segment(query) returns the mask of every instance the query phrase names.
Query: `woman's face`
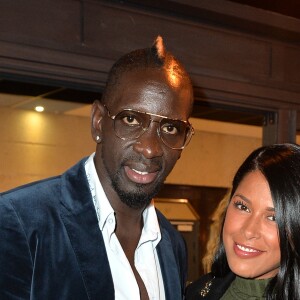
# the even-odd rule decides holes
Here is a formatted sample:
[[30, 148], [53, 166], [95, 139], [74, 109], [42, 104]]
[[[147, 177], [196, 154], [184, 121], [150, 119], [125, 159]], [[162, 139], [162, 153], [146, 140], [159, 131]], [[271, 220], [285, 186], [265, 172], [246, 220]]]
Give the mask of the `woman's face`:
[[239, 185], [230, 202], [227, 211], [223, 231], [223, 239], [227, 258], [230, 269], [237, 275], [246, 278], [263, 279], [275, 276], [278, 272], [280, 261], [280, 251], [278, 229], [275, 219], [275, 214], [274, 207], [268, 183], [260, 171], [255, 171], [246, 175]]

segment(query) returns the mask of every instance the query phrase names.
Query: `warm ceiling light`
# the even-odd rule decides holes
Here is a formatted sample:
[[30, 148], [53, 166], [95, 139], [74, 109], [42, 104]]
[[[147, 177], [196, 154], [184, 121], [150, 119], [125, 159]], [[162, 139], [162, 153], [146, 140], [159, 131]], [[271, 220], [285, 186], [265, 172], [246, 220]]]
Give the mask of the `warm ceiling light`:
[[35, 111], [39, 112], [43, 112], [44, 111], [44, 107], [42, 106], [36, 106], [35, 109]]

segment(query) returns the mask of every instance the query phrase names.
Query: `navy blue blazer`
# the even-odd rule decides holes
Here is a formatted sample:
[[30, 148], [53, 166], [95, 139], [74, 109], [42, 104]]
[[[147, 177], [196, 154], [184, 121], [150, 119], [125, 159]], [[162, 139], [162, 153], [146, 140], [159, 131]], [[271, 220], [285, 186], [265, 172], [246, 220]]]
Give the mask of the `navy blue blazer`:
[[[114, 286], [103, 239], [99, 226], [87, 180], [84, 166], [85, 158], [62, 175], [26, 185], [1, 194], [0, 201], [0, 300], [7, 300], [20, 299], [43, 300], [47, 299], [60, 300], [68, 299], [77, 300], [85, 300], [114, 299]], [[162, 238], [158, 245], [157, 250], [163, 276], [166, 299], [173, 300], [182, 299], [186, 280], [187, 261], [186, 256], [186, 246], [181, 236], [158, 210], [157, 212]]]

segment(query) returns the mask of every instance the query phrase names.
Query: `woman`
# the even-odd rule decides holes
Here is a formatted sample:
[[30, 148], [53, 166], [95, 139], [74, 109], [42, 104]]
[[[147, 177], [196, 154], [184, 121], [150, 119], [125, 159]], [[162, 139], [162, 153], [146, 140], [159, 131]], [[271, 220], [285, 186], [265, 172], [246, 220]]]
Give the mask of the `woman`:
[[202, 277], [187, 287], [186, 300], [197, 299], [240, 299], [289, 299], [293, 300], [300, 299], [300, 152], [299, 145], [289, 144], [278, 144], [257, 149], [246, 159], [237, 172], [233, 180], [231, 196], [228, 204], [220, 238], [220, 243], [212, 264], [212, 272]]

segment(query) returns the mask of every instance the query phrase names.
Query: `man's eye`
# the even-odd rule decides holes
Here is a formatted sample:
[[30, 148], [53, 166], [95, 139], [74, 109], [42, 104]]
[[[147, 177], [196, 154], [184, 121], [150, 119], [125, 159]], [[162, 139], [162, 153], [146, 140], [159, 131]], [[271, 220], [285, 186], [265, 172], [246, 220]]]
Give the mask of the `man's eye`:
[[178, 129], [175, 125], [169, 124], [164, 124], [161, 129], [161, 130], [163, 133], [175, 135], [178, 134], [179, 130]]
[[122, 121], [127, 125], [140, 125], [140, 123], [136, 117], [132, 115], [126, 115], [128, 116], [123, 116]]

